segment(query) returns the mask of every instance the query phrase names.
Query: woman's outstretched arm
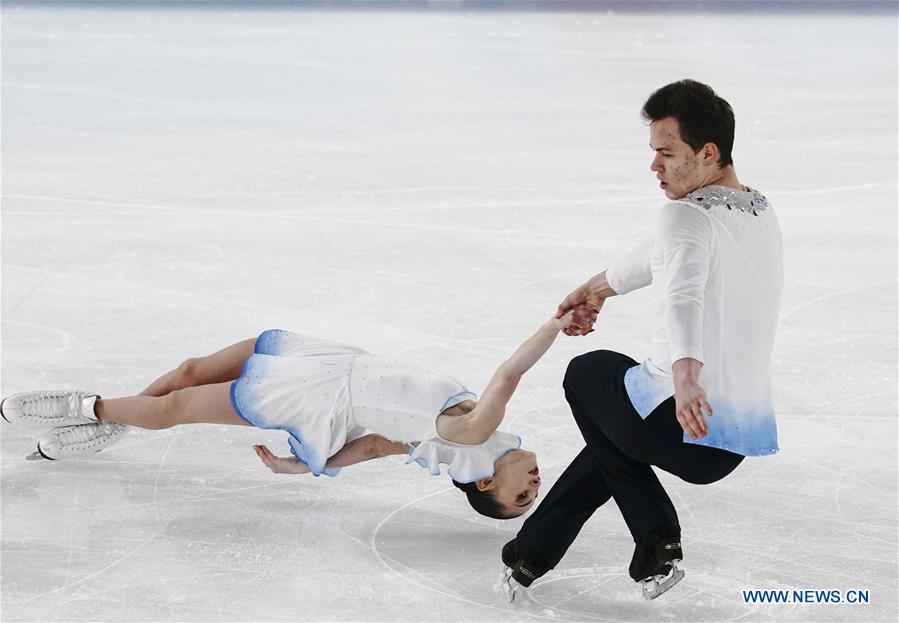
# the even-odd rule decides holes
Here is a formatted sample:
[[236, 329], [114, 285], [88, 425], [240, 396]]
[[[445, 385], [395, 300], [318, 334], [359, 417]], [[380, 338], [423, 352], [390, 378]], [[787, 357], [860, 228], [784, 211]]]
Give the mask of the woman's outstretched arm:
[[[369, 460], [397, 454], [406, 454], [406, 448], [403, 443], [391, 441], [378, 434], [370, 434], [354, 440], [346, 444], [343, 448], [328, 459], [325, 468], [341, 468]], [[300, 474], [310, 473], [309, 466], [293, 457], [279, 457], [275, 455], [264, 445], [255, 445], [254, 449], [264, 464], [275, 473]]]
[[465, 415], [450, 417], [439, 417], [438, 422], [438, 431], [441, 437], [452, 442], [466, 444], [481, 444], [497, 429], [503, 418], [506, 405], [516, 389], [521, 378], [546, 352], [563, 329], [590, 324], [595, 320], [595, 310], [585, 306], [580, 306], [567, 312], [559, 318], [553, 317], [543, 325], [515, 351], [513, 355], [498, 367], [483, 393], [475, 409]]

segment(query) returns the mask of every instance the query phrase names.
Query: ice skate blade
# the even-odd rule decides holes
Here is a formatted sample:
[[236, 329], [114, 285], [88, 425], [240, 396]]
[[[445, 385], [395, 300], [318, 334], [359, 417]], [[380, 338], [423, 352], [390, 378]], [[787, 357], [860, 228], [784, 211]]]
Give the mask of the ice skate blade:
[[666, 576], [656, 575], [641, 581], [643, 597], [648, 600], [655, 599], [669, 590], [685, 577], [684, 571], [680, 569], [676, 566], [672, 566], [671, 570]]
[[512, 576], [513, 570], [508, 567], [504, 567], [500, 577], [500, 587], [505, 597], [509, 603], [513, 603], [521, 586]]
[[42, 454], [38, 451], [36, 451], [31, 454], [26, 456], [25, 459], [29, 461], [35, 461], [52, 460]]

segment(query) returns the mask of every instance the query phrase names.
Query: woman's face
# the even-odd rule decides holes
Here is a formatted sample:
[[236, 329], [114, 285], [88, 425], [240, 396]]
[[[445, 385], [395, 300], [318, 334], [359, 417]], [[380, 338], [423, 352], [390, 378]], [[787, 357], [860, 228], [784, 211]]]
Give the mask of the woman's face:
[[487, 482], [485, 489], [492, 489], [497, 500], [511, 516], [518, 516], [528, 511], [533, 505], [537, 497], [540, 483], [539, 471], [535, 453], [524, 450], [517, 449], [509, 452], [496, 461], [494, 468], [495, 472], [493, 477], [479, 482]]

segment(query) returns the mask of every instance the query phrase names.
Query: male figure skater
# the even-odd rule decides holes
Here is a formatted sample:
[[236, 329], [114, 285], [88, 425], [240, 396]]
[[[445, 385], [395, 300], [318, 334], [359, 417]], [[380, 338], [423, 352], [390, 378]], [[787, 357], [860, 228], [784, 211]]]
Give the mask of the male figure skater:
[[[684, 79], [653, 92], [641, 111], [650, 128], [651, 165], [668, 200], [659, 213], [655, 232], [628, 255], [578, 288], [559, 305], [558, 314], [584, 303], [598, 312], [608, 298], [654, 284], [656, 303], [650, 354], [641, 364], [623, 354], [600, 350], [573, 358], [564, 377], [564, 392], [586, 444], [515, 538], [502, 549], [507, 597], [512, 600], [519, 585], [526, 587], [557, 565], [594, 510], [614, 497], [632, 534], [636, 546], [629, 570], [631, 578], [643, 584], [643, 596], [653, 599], [681, 580], [681, 531], [675, 508], [650, 466], [654, 465], [696, 485], [715, 482], [731, 473], [746, 456], [768, 455], [778, 451], [770, 382], [770, 365], [782, 289], [782, 241], [778, 223], [765, 197], [739, 182], [731, 157], [735, 123], [732, 107], [706, 84]], [[571, 335], [585, 335], [590, 326], [569, 330]]]

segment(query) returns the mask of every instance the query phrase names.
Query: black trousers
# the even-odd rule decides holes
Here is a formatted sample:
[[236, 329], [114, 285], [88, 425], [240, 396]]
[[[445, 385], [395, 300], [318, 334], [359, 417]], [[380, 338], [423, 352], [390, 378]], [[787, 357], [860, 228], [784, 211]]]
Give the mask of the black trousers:
[[674, 397], [662, 403], [644, 421], [632, 406], [624, 386], [624, 373], [638, 363], [625, 355], [609, 351], [594, 351], [575, 358], [569, 364], [563, 384], [565, 395], [586, 445], [553, 486], [545, 499], [523, 525], [517, 538], [522, 556], [549, 568], [556, 566], [594, 511], [613, 496], [637, 545], [650, 548], [663, 538], [681, 536], [676, 509], [650, 466], [654, 465], [691, 483], [705, 484], [717, 481], [732, 472], [744, 457], [728, 451], [683, 442], [683, 431], [675, 417]]

